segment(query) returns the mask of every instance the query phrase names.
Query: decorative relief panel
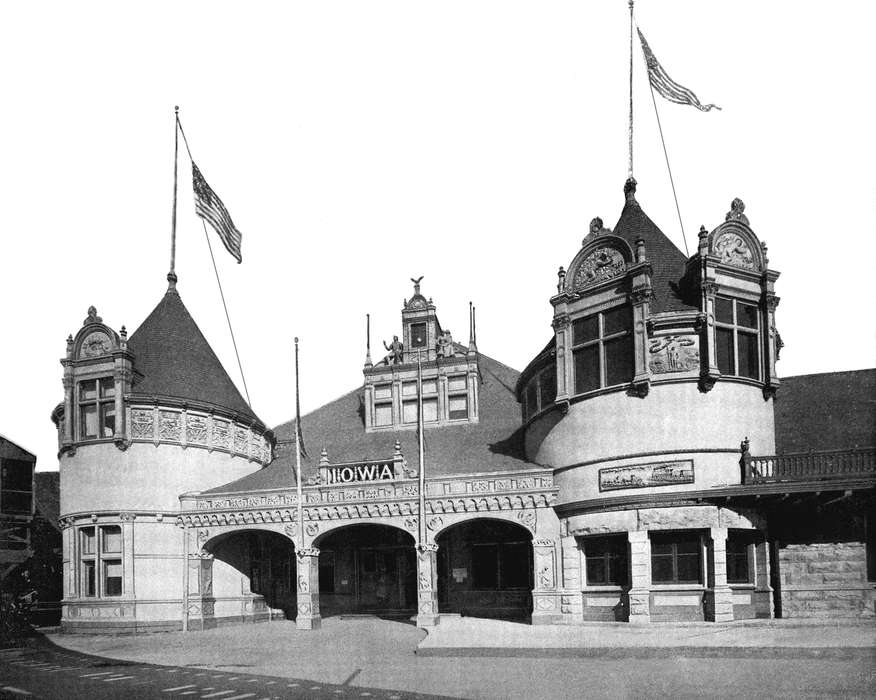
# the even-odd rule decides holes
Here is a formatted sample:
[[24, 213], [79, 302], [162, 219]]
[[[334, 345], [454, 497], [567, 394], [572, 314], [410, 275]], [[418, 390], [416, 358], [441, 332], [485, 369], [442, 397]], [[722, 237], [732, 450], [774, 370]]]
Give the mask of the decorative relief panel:
[[213, 425], [213, 446], [216, 447], [228, 449], [230, 446], [230, 426], [228, 421], [214, 418]]
[[624, 259], [620, 252], [610, 247], [604, 247], [596, 250], [585, 257], [579, 265], [573, 281], [573, 288], [577, 290], [624, 274], [626, 268]]
[[606, 491], [694, 483], [694, 469], [692, 460], [682, 460], [684, 461], [667, 462], [652, 464], [643, 464], [599, 469], [599, 491]]
[[673, 335], [653, 338], [650, 342], [649, 349], [649, 365], [651, 372], [656, 374], [688, 371], [698, 369], [699, 365], [699, 354], [696, 337], [692, 336], [685, 336]]
[[154, 434], [153, 412], [152, 409], [138, 409], [134, 408], [131, 413], [132, 419], [131, 431], [132, 430], [132, 439], [152, 439]]
[[748, 245], [739, 234], [731, 232], [725, 232], [718, 236], [713, 245], [714, 254], [718, 256], [723, 263], [734, 266], [749, 269], [754, 269], [755, 267], [753, 255]]
[[186, 423], [186, 441], [189, 443], [206, 445], [208, 441], [208, 426], [207, 417], [188, 413]]
[[181, 434], [181, 414], [176, 412], [161, 410], [159, 413], [159, 437], [161, 440], [174, 441], [179, 441]]
[[247, 454], [248, 440], [249, 431], [239, 426], [235, 426], [234, 431], [234, 451], [243, 454]]
[[112, 350], [112, 344], [108, 335], [102, 332], [94, 332], [87, 335], [81, 343], [79, 357], [82, 358], [88, 358], [95, 357], [107, 354]]

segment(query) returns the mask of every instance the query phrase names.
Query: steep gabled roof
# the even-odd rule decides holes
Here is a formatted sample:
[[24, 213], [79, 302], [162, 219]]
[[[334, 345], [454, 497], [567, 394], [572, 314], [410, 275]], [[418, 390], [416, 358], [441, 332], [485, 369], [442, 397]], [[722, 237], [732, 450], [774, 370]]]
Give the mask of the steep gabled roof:
[[128, 341], [128, 348], [135, 354], [134, 363], [135, 375], [132, 392], [136, 394], [167, 397], [209, 404], [235, 412], [244, 417], [254, 420], [259, 420], [241, 395], [186, 308], [172, 283], [164, 297]]
[[[429, 476], [532, 469], [538, 466], [525, 460], [520, 411], [514, 392], [518, 372], [484, 355], [480, 355], [481, 383], [479, 387], [479, 423], [473, 424], [426, 427], [424, 434], [427, 470]], [[364, 425], [363, 390], [361, 386], [301, 418], [302, 432], [309, 456], [301, 462], [304, 477], [315, 474], [321, 450], [325, 448], [332, 463], [339, 463], [392, 458], [396, 439], [401, 443], [402, 451], [412, 468], [417, 468], [417, 433], [410, 429], [366, 433]], [[294, 420], [275, 427], [278, 443], [277, 456], [268, 467], [244, 478], [206, 492], [212, 494], [295, 487]]]
[[669, 311], [680, 311], [699, 308], [697, 300], [686, 298], [679, 287], [684, 276], [687, 258], [644, 212], [635, 197], [636, 184], [634, 180], [628, 180], [625, 190], [626, 202], [613, 233], [627, 241], [632, 249], [636, 251], [636, 243], [640, 238], [644, 241], [647, 259], [651, 264], [653, 272], [652, 276], [653, 296], [650, 306], [651, 313], [659, 313]]
[[779, 453], [876, 447], [876, 368], [852, 371], [793, 376], [781, 379], [775, 401], [776, 447]]

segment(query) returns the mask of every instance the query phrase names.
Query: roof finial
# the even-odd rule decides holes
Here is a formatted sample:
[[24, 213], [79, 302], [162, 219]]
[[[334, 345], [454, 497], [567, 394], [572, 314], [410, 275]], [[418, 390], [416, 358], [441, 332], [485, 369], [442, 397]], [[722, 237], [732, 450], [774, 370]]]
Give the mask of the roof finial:
[[633, 176], [630, 176], [626, 181], [624, 187], [624, 192], [627, 204], [637, 203], [635, 196], [637, 186], [637, 182]]
[[420, 276], [420, 277], [415, 279], [411, 277], [411, 280], [414, 284], [414, 294], [419, 296], [420, 292], [420, 283], [424, 276]]
[[178, 279], [177, 275], [172, 271], [167, 274], [168, 287], [167, 292], [176, 292], [176, 286]]

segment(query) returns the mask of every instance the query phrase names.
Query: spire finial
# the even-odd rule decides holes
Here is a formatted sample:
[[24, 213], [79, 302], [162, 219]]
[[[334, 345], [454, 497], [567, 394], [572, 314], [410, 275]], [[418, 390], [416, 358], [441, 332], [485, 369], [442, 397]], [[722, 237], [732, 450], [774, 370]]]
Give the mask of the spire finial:
[[176, 273], [172, 271], [168, 273], [166, 278], [168, 282], [168, 287], [167, 292], [176, 292], [176, 286], [178, 279]]
[[365, 366], [370, 368], [373, 364], [370, 352], [370, 313], [366, 313], [366, 355]]
[[637, 203], [635, 196], [636, 191], [637, 187], [637, 182], [634, 177], [630, 176], [626, 181], [624, 187], [624, 192], [627, 204]]

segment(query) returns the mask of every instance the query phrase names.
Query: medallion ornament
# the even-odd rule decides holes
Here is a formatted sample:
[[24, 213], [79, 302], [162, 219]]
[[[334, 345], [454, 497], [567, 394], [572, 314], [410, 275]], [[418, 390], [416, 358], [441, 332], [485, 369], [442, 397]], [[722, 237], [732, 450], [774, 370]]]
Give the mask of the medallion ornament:
[[624, 274], [625, 269], [625, 262], [621, 253], [611, 247], [603, 247], [595, 250], [585, 257], [578, 266], [573, 282], [573, 287], [575, 291]]
[[719, 258], [722, 263], [733, 266], [748, 269], [755, 269], [754, 258], [750, 248], [740, 235], [732, 232], [724, 232], [715, 240], [714, 247], [714, 252]]

